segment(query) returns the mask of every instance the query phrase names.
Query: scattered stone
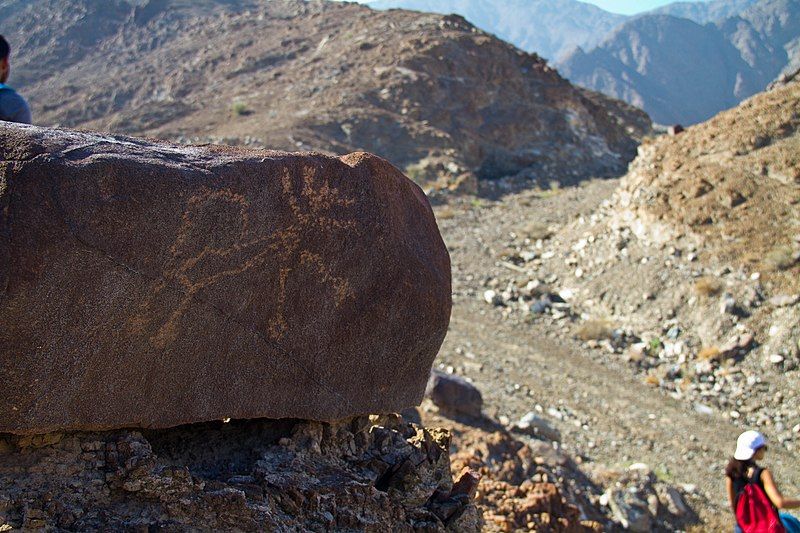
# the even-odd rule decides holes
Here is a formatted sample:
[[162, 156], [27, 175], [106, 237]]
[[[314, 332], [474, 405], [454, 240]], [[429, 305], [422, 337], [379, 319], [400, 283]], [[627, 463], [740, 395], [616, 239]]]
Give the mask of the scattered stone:
[[533, 412], [529, 412], [511, 427], [511, 431], [528, 435], [554, 442], [561, 442], [561, 433], [552, 425], [546, 420]]
[[676, 136], [685, 131], [683, 126], [679, 124], [675, 124], [675, 125], [668, 126], [667, 131], [669, 136]]
[[613, 514], [615, 520], [625, 529], [638, 533], [648, 533], [652, 531], [653, 519], [646, 501], [639, 499], [634, 491], [609, 489], [607, 500]]
[[729, 293], [725, 293], [720, 300], [720, 314], [735, 314], [736, 308], [736, 301], [734, 297]]
[[446, 414], [461, 414], [473, 417], [481, 417], [483, 401], [481, 393], [476, 387], [460, 376], [447, 374], [435, 370], [431, 373], [426, 392], [426, 395]]
[[779, 295], [773, 297], [769, 299], [769, 303], [775, 307], [785, 307], [792, 306], [796, 304], [800, 301], [800, 295]]
[[714, 410], [710, 407], [706, 405], [699, 403], [695, 403], [694, 406], [695, 411], [700, 414], [710, 416], [714, 414]]
[[501, 295], [494, 290], [490, 289], [484, 292], [483, 297], [486, 302], [492, 305], [499, 306], [503, 304], [503, 299]]
[[785, 356], [778, 354], [771, 354], [769, 357], [769, 362], [774, 365], [782, 364], [785, 360]]
[[529, 307], [531, 314], [542, 314], [547, 312], [551, 308], [552, 304], [550, 300], [547, 296], [543, 296], [542, 298], [533, 303]]

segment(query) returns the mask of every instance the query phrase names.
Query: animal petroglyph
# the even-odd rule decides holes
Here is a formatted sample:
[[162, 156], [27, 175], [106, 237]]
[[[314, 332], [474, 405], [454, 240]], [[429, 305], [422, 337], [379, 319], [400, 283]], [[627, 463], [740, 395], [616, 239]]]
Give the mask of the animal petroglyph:
[[88, 133], [0, 124], [0, 153], [17, 154], [18, 168], [0, 167], [0, 219], [1, 232], [14, 238], [0, 239], [0, 256], [11, 259], [0, 266], [0, 289], [7, 278], [9, 287], [0, 297], [0, 336], [9, 350], [0, 350], [0, 367], [11, 385], [0, 389], [0, 432], [34, 435], [72, 430], [93, 431], [121, 428], [163, 428], [214, 420], [263, 418], [332, 421], [367, 413], [397, 412], [421, 400], [432, 364], [447, 331], [451, 306], [450, 261], [432, 211], [421, 190], [388, 162], [363, 152], [337, 158], [313, 153], [295, 154], [218, 146], [182, 148], [146, 140], [123, 139], [110, 144]]
[[[329, 239], [336, 239], [344, 229], [354, 235], [361, 235], [355, 217], [348, 217], [347, 210], [356, 206], [356, 199], [345, 197], [311, 166], [306, 166], [298, 173], [285, 167], [280, 175], [282, 199], [269, 201], [267, 209], [290, 209], [289, 221], [265, 236], [261, 226], [271, 214], [258, 211], [247, 198], [231, 190], [205, 188], [187, 201], [182, 221], [161, 278], [156, 285], [151, 296], [142, 304], [135, 323], [155, 330], [151, 340], [156, 347], [164, 350], [180, 333], [180, 322], [196, 298], [203, 292], [227, 279], [255, 271], [267, 262], [278, 265], [278, 278], [272, 281], [274, 292], [274, 313], [259, 319], [259, 328], [273, 341], [279, 341], [289, 329], [284, 312], [287, 301], [287, 289], [293, 276], [314, 276], [308, 281], [330, 289], [336, 308], [355, 296], [349, 280], [340, 276], [325, 262], [321, 243]], [[147, 324], [147, 317], [157, 317], [154, 306], [166, 299], [160, 297], [170, 288], [178, 288], [182, 295], [161, 324]], [[198, 233], [210, 225], [201, 221], [227, 227], [217, 237]], [[230, 296], [231, 300], [247, 299], [249, 295], [235, 294]], [[325, 235], [324, 239], [304, 239], [309, 234]], [[248, 301], [235, 307], [240, 310], [248, 307]]]

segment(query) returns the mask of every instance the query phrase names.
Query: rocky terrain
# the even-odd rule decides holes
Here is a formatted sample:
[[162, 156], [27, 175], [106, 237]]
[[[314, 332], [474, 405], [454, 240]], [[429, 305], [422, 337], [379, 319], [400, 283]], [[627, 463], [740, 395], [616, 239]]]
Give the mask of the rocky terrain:
[[[362, 530], [717, 531], [731, 528], [721, 472], [743, 428], [760, 428], [770, 440], [767, 462], [785, 494], [800, 494], [798, 471], [800, 356], [800, 222], [797, 218], [800, 84], [786, 76], [774, 88], [701, 125], [644, 140], [625, 178], [566, 183], [617, 169], [582, 127], [546, 138], [552, 158], [512, 167], [499, 155], [496, 175], [447, 168], [466, 152], [428, 158], [432, 136], [402, 137], [425, 157], [403, 168], [418, 180], [479, 194], [432, 191], [429, 197], [452, 262], [452, 317], [422, 406], [399, 416], [368, 412], [398, 410], [419, 399], [441, 336], [443, 311], [433, 321], [414, 317], [450, 306], [432, 268], [428, 286], [403, 276], [431, 263], [424, 224], [431, 214], [418, 189], [376, 158], [361, 154], [339, 157], [214, 147], [186, 147], [111, 135], [4, 125], [0, 185], [0, 318], [14, 326], [0, 331], [0, 366], [9, 383], [0, 398], [0, 530], [50, 528], [69, 530], [125, 529]], [[68, 71], [89, 75], [86, 94], [46, 110], [55, 121], [77, 120], [81, 127], [126, 129], [193, 142], [221, 141], [258, 147], [270, 137], [245, 136], [246, 128], [276, 129], [293, 112], [291, 147], [336, 138], [325, 150], [344, 151], [355, 145], [339, 138], [364, 107], [348, 106], [354, 85], [350, 67], [328, 72], [324, 66], [346, 57], [359, 73], [361, 51], [378, 64], [402, 57], [383, 78], [392, 107], [435, 94], [439, 110], [447, 100], [421, 73], [437, 71], [448, 57], [481, 59], [466, 71], [500, 91], [499, 79], [531, 64], [546, 107], [527, 110], [570, 123], [596, 112], [633, 138], [645, 130], [640, 113], [597, 93], [572, 88], [536, 57], [518, 52], [455, 18], [398, 12], [376, 15], [354, 4], [140, 1], [100, 13], [92, 3], [71, 0], [75, 17], [61, 18], [62, 0], [50, 0], [54, 34], [83, 36], [58, 52]], [[140, 72], [181, 72], [105, 101], [101, 77], [88, 63], [132, 42], [147, 60], [125, 55]], [[156, 400], [182, 396], [185, 381], [208, 384], [190, 391], [180, 409], [150, 409], [132, 423], [91, 425], [85, 415], [119, 414], [115, 390], [156, 391]], [[260, 31], [290, 27], [304, 35], [294, 57], [259, 64]], [[527, 135], [513, 117], [499, 113], [510, 93], [491, 93], [480, 113], [504, 124], [498, 143]], [[336, 303], [345, 276], [365, 295], [347, 322]], [[431, 118], [386, 109], [385, 121], [413, 129]], [[56, 51], [39, 21], [27, 17], [33, 45]], [[45, 429], [12, 411], [23, 404], [27, 413], [61, 415]], [[305, 118], [328, 105], [331, 128], [320, 134]], [[361, 237], [387, 247], [405, 252], [372, 257], [357, 245]], [[292, 386], [297, 374], [279, 364], [300, 360], [314, 381]], [[70, 77], [28, 84], [33, 95], [46, 95]], [[152, 429], [173, 414], [191, 413], [194, 424]], [[253, 42], [232, 52], [215, 39], [222, 29], [233, 43], [246, 34]], [[126, 303], [146, 302], [124, 327], [114, 327]], [[131, 81], [122, 59], [104, 59], [116, 78]], [[282, 330], [275, 310], [286, 309], [301, 331]], [[0, 4], [0, 14], [18, 16], [28, 5], [13, 1]], [[173, 36], [189, 29], [207, 37], [208, 47]], [[337, 39], [368, 45], [327, 56]], [[251, 57], [253, 69], [229, 77], [232, 62]], [[220, 91], [240, 85], [237, 106], [225, 104]], [[276, 406], [286, 415], [329, 420], [265, 419]], [[264, 96], [283, 98], [270, 123]], [[291, 277], [268, 266], [279, 250]], [[284, 246], [258, 248], [276, 234], [289, 237]], [[176, 58], [192, 56], [201, 65], [178, 70]], [[394, 37], [370, 48], [376, 27]], [[282, 383], [259, 386], [272, 373], [288, 376]], [[320, 381], [351, 404], [322, 395]], [[486, 132], [468, 120], [461, 135]], [[584, 106], [575, 120], [564, 99]], [[356, 18], [359, 24], [344, 25], [332, 14]], [[512, 90], [529, 97], [527, 81]], [[95, 369], [81, 373], [81, 356]], [[280, 352], [285, 341], [297, 354]], [[102, 387], [109, 377], [120, 387]]]
[[[797, 0], [761, 0], [730, 16], [708, 23], [672, 16], [683, 12], [678, 9], [633, 18], [616, 28], [595, 49], [578, 49], [558, 62], [558, 68], [567, 78], [578, 84], [624, 100], [645, 110], [659, 124], [694, 124], [705, 120], [766, 88], [768, 84], [783, 72], [791, 72], [799, 68], [800, 4]], [[726, 2], [730, 8], [738, 4]]]
[[800, 385], [800, 286], [800, 224], [798, 220], [797, 123], [800, 84], [793, 82], [748, 100], [737, 108], [675, 136], [662, 136], [645, 142], [629, 174], [620, 181], [595, 181], [578, 188], [518, 191], [513, 181], [487, 184], [485, 194], [497, 200], [449, 201], [435, 208], [454, 264], [454, 312], [450, 331], [437, 361], [443, 371], [466, 377], [484, 391], [487, 410], [508, 428], [532, 413], [559, 431], [564, 448], [587, 463], [623, 467], [644, 462], [658, 478], [681, 486], [707, 528], [727, 527], [722, 472], [738, 432], [748, 427], [763, 430], [772, 443], [768, 460], [787, 493], [798, 493], [800, 480], [794, 467], [800, 443], [797, 391]]
[[[595, 48], [618, 26], [642, 15], [624, 15], [607, 11], [589, 3], [576, 0], [529, 0], [525, 1], [489, 0], [365, 0], [369, 6], [376, 9], [398, 8], [444, 14], [459, 14], [478, 27], [490, 32], [528, 52], [535, 52], [556, 64], [577, 47], [587, 50]], [[664, 14], [687, 19], [703, 25], [739, 15], [759, 0], [705, 0], [707, 1], [674, 2], [647, 12], [643, 15]]]
[[462, 15], [481, 29], [491, 32], [525, 50], [543, 55], [567, 78], [580, 85], [626, 101], [644, 110], [659, 124], [690, 124], [700, 122], [762, 90], [779, 75], [796, 71], [800, 65], [798, 16], [800, 11], [796, 0], [727, 0], [675, 2], [641, 14], [629, 16], [614, 14], [577, 0], [536, 0], [524, 2], [457, 0], [378, 0], [367, 4], [378, 9], [399, 8]]
[[491, 179], [523, 171], [570, 184], [587, 176], [620, 174], [635, 155], [637, 140], [649, 130], [649, 118], [624, 104], [576, 89], [537, 55], [525, 53], [455, 17], [398, 11], [380, 12], [355, 4], [300, 0], [205, 2], [154, 0], [132, 4], [118, 0], [103, 6], [88, 0], [22, 0], [3, 3], [2, 31], [14, 45], [14, 70], [10, 81], [30, 99], [35, 123], [150, 136], [195, 144], [209, 142], [291, 150], [319, 150], [340, 154], [363, 149], [386, 158], [428, 188], [451, 187], [474, 192], [477, 178]]
[[77, 531], [160, 529], [178, 530], [297, 531], [380, 531], [389, 528], [396, 531], [479, 531], [482, 519], [468, 495], [473, 474], [467, 471], [453, 483], [448, 452], [450, 436], [446, 430], [423, 429], [402, 423], [397, 417], [362, 417], [326, 424], [310, 422], [256, 420], [206, 423], [165, 430], [121, 430], [99, 433], [54, 433], [25, 437], [3, 435], [0, 444], [0, 526], [4, 530], [44, 530]]

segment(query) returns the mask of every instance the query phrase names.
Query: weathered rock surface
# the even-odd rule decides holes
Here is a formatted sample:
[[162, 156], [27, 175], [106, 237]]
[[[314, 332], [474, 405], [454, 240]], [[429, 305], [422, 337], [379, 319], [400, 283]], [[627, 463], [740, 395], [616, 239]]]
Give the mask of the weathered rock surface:
[[4, 124], [0, 129], [0, 368], [5, 383], [0, 394], [0, 432], [35, 433], [67, 429], [94, 430], [121, 427], [167, 427], [189, 422], [256, 417], [331, 420], [365, 413], [398, 411], [421, 400], [433, 359], [447, 331], [451, 301], [449, 259], [428, 202], [420, 189], [387, 162], [363, 152], [342, 157], [210, 147], [183, 148], [144, 140]]
[[258, 420], [204, 423], [163, 430], [60, 433], [31, 436], [0, 435], [0, 529], [49, 529], [83, 531], [111, 530], [230, 531], [479, 531], [482, 520], [465, 485], [478, 475], [467, 471], [454, 486], [450, 470], [448, 431], [437, 429], [423, 429], [404, 423], [396, 417], [373, 418], [359, 417], [332, 423]]

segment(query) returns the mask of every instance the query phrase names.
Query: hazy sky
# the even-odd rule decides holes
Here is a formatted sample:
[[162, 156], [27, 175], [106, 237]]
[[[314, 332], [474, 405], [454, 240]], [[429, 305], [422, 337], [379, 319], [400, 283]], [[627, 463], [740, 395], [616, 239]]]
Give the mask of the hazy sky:
[[583, 1], [594, 4], [606, 10], [617, 13], [632, 14], [649, 10], [667, 4], [671, 3], [675, 0], [581, 0]]

